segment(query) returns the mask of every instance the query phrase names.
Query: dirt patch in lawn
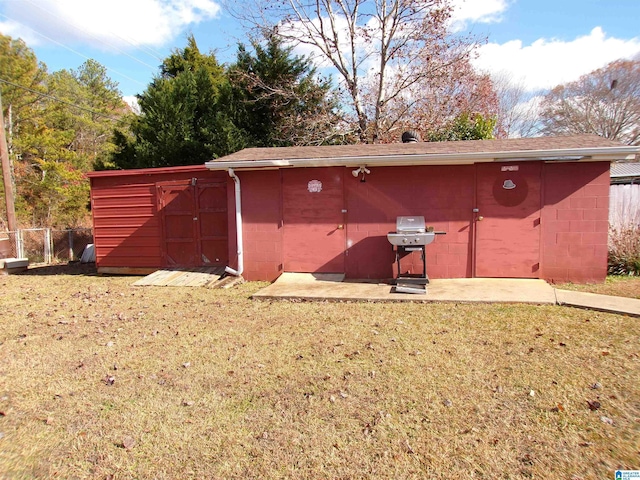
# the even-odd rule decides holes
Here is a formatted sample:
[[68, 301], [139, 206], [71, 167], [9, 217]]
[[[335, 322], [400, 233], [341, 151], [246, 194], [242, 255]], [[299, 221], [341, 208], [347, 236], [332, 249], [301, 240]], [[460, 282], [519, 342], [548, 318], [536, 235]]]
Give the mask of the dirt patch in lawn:
[[634, 276], [608, 276], [603, 284], [573, 284], [569, 283], [556, 285], [556, 287], [562, 289], [586, 292], [607, 295], [617, 296], [640, 299], [640, 277]]
[[504, 478], [612, 479], [614, 470], [639, 468], [640, 360], [637, 350], [640, 322], [628, 317], [553, 306], [255, 302], [248, 298], [265, 284], [248, 283], [227, 291], [200, 288], [132, 287], [135, 278], [88, 275], [19, 275], [0, 278], [0, 477], [15, 478]]

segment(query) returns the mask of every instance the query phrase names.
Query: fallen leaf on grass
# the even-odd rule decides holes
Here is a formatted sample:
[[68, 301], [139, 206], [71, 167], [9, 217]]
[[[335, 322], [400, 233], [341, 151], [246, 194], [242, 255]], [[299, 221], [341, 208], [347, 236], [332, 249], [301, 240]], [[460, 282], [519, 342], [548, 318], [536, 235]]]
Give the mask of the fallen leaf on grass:
[[122, 440], [122, 447], [126, 450], [130, 450], [134, 447], [136, 443], [135, 439], [130, 436], [124, 436]]
[[609, 425], [613, 425], [614, 423], [612, 419], [608, 417], [605, 416], [601, 416], [600, 418], [602, 422]]
[[551, 411], [554, 412], [563, 412], [564, 410], [564, 408], [562, 404], [558, 403], [556, 407], [551, 408]]
[[600, 409], [601, 405], [599, 401], [595, 400], [593, 401], [587, 401], [587, 403], [589, 407], [590, 410], [595, 411], [599, 409]]
[[413, 449], [409, 443], [408, 440], [405, 440], [404, 444], [406, 451], [406, 453], [410, 454], [414, 454], [415, 453]]

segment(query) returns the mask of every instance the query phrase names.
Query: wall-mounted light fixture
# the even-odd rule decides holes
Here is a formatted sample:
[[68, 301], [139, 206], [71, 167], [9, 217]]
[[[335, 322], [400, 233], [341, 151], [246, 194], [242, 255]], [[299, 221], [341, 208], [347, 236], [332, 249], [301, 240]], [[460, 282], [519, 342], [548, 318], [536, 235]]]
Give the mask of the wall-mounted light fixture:
[[361, 174], [362, 176], [360, 180], [363, 184], [366, 180], [365, 175], [371, 173], [369, 169], [364, 166], [360, 166], [360, 167], [352, 171], [352, 175], [356, 178]]

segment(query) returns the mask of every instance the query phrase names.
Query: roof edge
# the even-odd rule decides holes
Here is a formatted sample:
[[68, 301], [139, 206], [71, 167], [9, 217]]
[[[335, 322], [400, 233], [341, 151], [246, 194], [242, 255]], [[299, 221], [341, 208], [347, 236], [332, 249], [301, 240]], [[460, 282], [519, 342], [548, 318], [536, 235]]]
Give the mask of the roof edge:
[[326, 158], [304, 158], [268, 160], [210, 161], [204, 164], [207, 169], [212, 170], [245, 169], [272, 169], [298, 167], [356, 166], [360, 165], [379, 166], [451, 165], [465, 165], [477, 163], [487, 163], [495, 161], [530, 161], [534, 160], [545, 161], [609, 161], [631, 159], [640, 151], [640, 146], [623, 146], [615, 147], [599, 147], [577, 148], [534, 150], [520, 150], [493, 152], [470, 152], [462, 153], [381, 155]]
[[134, 176], [141, 175], [158, 174], [182, 172], [203, 172], [207, 170], [206, 166], [203, 164], [197, 164], [193, 165], [164, 167], [155, 167], [136, 169], [105, 170], [89, 172], [86, 175], [90, 178], [95, 178], [115, 176], [125, 176], [129, 175]]

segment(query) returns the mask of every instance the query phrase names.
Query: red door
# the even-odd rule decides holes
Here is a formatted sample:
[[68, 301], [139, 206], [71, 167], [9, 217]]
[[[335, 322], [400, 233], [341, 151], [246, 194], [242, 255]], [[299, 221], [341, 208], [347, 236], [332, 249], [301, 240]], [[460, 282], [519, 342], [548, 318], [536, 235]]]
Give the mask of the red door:
[[195, 190], [190, 184], [180, 184], [174, 185], [166, 184], [158, 186], [159, 199], [163, 228], [163, 253], [165, 265], [171, 267], [189, 267], [197, 265], [197, 247], [195, 227]]
[[478, 164], [476, 185], [478, 210], [475, 223], [475, 277], [539, 278], [541, 187], [541, 162], [507, 164]]
[[343, 176], [345, 168], [303, 168], [282, 171], [283, 190], [283, 259], [285, 272], [344, 273], [345, 263], [345, 242]]
[[221, 266], [226, 264], [228, 259], [227, 234], [228, 230], [227, 213], [226, 184], [222, 182], [202, 183], [190, 182], [180, 182], [161, 184], [157, 187], [163, 228], [163, 246], [164, 264], [169, 267]]

